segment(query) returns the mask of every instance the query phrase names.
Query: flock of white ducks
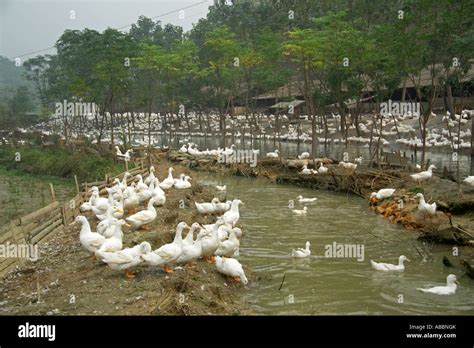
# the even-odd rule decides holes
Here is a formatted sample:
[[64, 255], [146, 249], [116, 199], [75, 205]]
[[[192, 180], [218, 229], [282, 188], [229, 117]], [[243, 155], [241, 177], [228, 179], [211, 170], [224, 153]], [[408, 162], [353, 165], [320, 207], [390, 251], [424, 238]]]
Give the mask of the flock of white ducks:
[[[216, 197], [209, 203], [195, 203], [198, 213], [220, 215], [215, 224], [203, 225], [194, 222], [190, 227], [186, 222], [180, 222], [177, 226], [173, 241], [154, 250], [149, 242], [143, 242], [130, 248], [123, 248], [123, 225], [135, 229], [149, 229], [148, 225], [154, 221], [159, 213], [155, 207], [164, 205], [166, 201], [166, 190], [191, 188], [190, 177], [182, 173], [178, 179], [173, 177], [173, 168], [169, 168], [167, 176], [161, 183], [154, 173], [155, 169], [151, 166], [149, 174], [145, 180], [138, 174], [129, 185], [127, 179], [132, 176], [126, 172], [122, 180], [115, 179], [112, 186], [105, 189], [109, 197], [100, 197], [98, 187], [91, 187], [91, 198], [80, 206], [82, 212], [91, 211], [99, 221], [95, 233], [91, 229], [90, 223], [84, 215], [77, 216], [73, 223], [79, 223], [81, 227], [79, 240], [82, 246], [91, 253], [93, 258], [107, 264], [111, 269], [124, 271], [127, 278], [134, 278], [133, 268], [141, 264], [152, 266], [162, 266], [166, 273], [173, 273], [172, 265], [184, 265], [188, 268], [194, 268], [197, 260], [201, 258], [210, 263], [215, 263], [217, 271], [237, 281], [247, 284], [248, 280], [239, 261], [233, 257], [239, 256], [240, 240], [243, 231], [236, 226], [240, 217], [239, 206], [244, 203], [237, 199], [221, 203]], [[142, 204], [146, 205], [146, 209], [136, 211]], [[187, 235], [183, 238], [184, 229], [189, 229]], [[123, 219], [126, 211], [130, 214]]]

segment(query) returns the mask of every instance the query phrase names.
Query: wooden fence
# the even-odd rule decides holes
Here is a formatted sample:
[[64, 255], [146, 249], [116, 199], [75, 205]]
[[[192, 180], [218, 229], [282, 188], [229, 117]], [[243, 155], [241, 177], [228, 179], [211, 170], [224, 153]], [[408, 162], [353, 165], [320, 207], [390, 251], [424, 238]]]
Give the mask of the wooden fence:
[[[74, 220], [80, 213], [79, 206], [90, 197], [89, 187], [97, 186], [101, 194], [106, 194], [105, 188], [111, 184], [115, 178], [122, 180], [124, 173], [112, 177], [106, 176], [105, 180], [97, 182], [78, 184], [77, 178], [75, 177], [77, 195], [62, 205], [56, 199], [53, 186], [51, 186], [52, 203], [44, 207], [18, 219], [11, 221], [0, 228], [0, 246], [3, 250], [4, 254], [0, 254], [0, 279], [15, 267], [24, 264], [27, 259], [16, 257], [5, 257], [6, 251], [11, 245], [22, 246], [28, 246], [41, 244], [48, 240], [58, 232], [62, 230]], [[127, 182], [130, 183], [135, 175], [148, 173], [148, 169], [144, 167], [142, 160], [141, 165], [128, 171], [132, 176], [128, 178]]]

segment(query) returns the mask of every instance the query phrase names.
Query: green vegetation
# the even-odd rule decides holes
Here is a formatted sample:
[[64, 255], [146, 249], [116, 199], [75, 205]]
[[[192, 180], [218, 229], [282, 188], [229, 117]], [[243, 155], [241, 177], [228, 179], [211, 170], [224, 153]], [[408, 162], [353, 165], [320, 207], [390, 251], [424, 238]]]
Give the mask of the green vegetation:
[[[244, 106], [246, 115], [253, 118], [258, 94], [271, 91], [292, 81], [298, 83], [314, 127], [317, 115], [327, 114], [326, 105], [335, 105], [341, 116], [341, 129], [343, 133], [351, 124], [358, 125], [359, 110], [346, 115], [346, 101], [351, 100], [358, 104], [370, 92], [376, 103], [387, 99], [401, 86], [411, 85], [416, 95], [406, 93], [404, 86], [400, 99], [422, 102], [421, 133], [423, 144], [422, 163], [425, 155], [427, 126], [436, 97], [444, 97], [446, 106], [454, 118], [453, 93], [460, 97], [468, 92], [462, 88], [474, 54], [474, 2], [470, 0], [411, 0], [389, 1], [342, 0], [298, 1], [219, 1], [210, 7], [207, 17], [199, 20], [189, 32], [184, 33], [181, 27], [163, 23], [141, 16], [128, 32], [109, 28], [101, 32], [89, 29], [79, 30], [66, 30], [55, 43], [57, 54], [34, 57], [23, 64], [27, 78], [34, 83], [43, 110], [53, 111], [55, 104], [64, 100], [91, 103], [95, 103], [103, 118], [96, 117], [94, 126], [99, 147], [105, 130], [109, 129], [114, 143], [114, 113], [147, 112], [174, 113], [187, 120], [187, 110], [205, 111], [218, 110], [220, 117], [220, 128], [224, 142], [227, 115], [233, 116], [233, 105]], [[59, 115], [66, 145], [69, 141], [71, 117], [65, 112]], [[164, 131], [171, 135], [172, 121], [164, 120]], [[284, 100], [289, 95], [275, 96]], [[134, 117], [127, 116], [130, 123]]]
[[[113, 161], [104, 158], [97, 153], [89, 152], [75, 152], [65, 149], [49, 149], [26, 147], [0, 147], [0, 166], [2, 166], [7, 170], [20, 170], [24, 172], [36, 175], [43, 175], [72, 178], [76, 174], [80, 182], [103, 180], [106, 174], [114, 175], [123, 171], [123, 166], [114, 164]], [[17, 158], [21, 159], [18, 161], [14, 160]], [[16, 156], [19, 152], [19, 157]]]
[[34, 110], [36, 106], [35, 87], [33, 83], [25, 78], [26, 69], [22, 66], [15, 66], [15, 63], [9, 60], [4, 57], [0, 56], [0, 124], [3, 128], [4, 125], [19, 126], [35, 120], [28, 117], [26, 113]]

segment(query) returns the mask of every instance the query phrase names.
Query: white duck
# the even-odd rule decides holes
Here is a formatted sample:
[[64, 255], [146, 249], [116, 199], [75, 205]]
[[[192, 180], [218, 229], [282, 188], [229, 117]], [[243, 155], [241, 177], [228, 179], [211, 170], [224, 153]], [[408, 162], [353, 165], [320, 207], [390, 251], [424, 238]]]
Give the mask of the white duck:
[[112, 224], [115, 228], [112, 236], [106, 239], [98, 250], [96, 250], [95, 254], [98, 259], [101, 260], [101, 258], [98, 252], [112, 252], [120, 251], [123, 247], [122, 236], [123, 238], [123, 233], [120, 227], [127, 224], [123, 219], [119, 220], [113, 217]]
[[467, 177], [462, 181], [469, 185], [472, 186], [474, 186], [474, 176], [469, 176]]
[[151, 166], [149, 170], [149, 174], [147, 178], [144, 181], [145, 184], [149, 186], [155, 179], [156, 178], [154, 174], [155, 170], [154, 166]]
[[303, 167], [300, 173], [300, 174], [307, 175], [313, 174], [313, 170], [307, 168], [307, 167], [306, 163], [304, 166], [303, 164]]
[[183, 247], [186, 246], [193, 245], [194, 241], [194, 231], [197, 229], [201, 228], [201, 225], [198, 223], [196, 222], [192, 224], [186, 236], [182, 241]]
[[104, 251], [98, 252], [98, 257], [111, 268], [118, 271], [125, 270], [125, 278], [131, 278], [135, 277], [134, 273], [129, 270], [143, 262], [141, 256], [150, 252], [151, 251], [151, 247], [150, 243], [146, 242], [142, 242], [142, 243], [131, 248], [127, 248], [119, 251], [113, 252], [106, 252]]
[[[152, 197], [152, 190], [144, 183], [141, 175], [137, 175], [136, 177], [138, 180], [138, 182], [136, 186], [138, 193], [137, 193], [139, 200], [140, 204], [141, 203], [145, 202]], [[152, 187], [153, 189], [154, 182], [152, 182]]]
[[213, 254], [218, 248], [220, 244], [220, 241], [218, 237], [218, 231], [220, 226], [224, 224], [223, 220], [219, 219], [214, 225], [214, 227], [211, 236], [205, 236], [202, 241], [202, 256], [208, 263], [212, 263], [214, 260]]
[[308, 159], [310, 156], [309, 152], [303, 152], [302, 154], [297, 157], [301, 160], [304, 159]]
[[219, 191], [226, 191], [226, 185], [221, 186], [217, 185], [214, 187]]
[[185, 153], [189, 152], [187, 150], [187, 148], [185, 144], [183, 145], [182, 145], [180, 149], [177, 151], [180, 153]]
[[234, 256], [235, 250], [239, 250], [240, 244], [239, 240], [236, 235], [233, 231], [231, 231], [228, 239], [220, 243], [219, 247], [217, 249], [214, 253], [214, 255], [219, 256], [231, 257]]
[[124, 209], [130, 212], [135, 212], [139, 204], [139, 198], [135, 190], [135, 183], [131, 183], [133, 184], [129, 187], [127, 189], [124, 193], [124, 201], [123, 203]]
[[155, 205], [159, 206], [163, 206], [165, 204], [166, 200], [166, 195], [164, 191], [159, 187], [159, 182], [157, 178], [155, 178], [154, 182], [154, 186], [152, 190], [152, 197], [156, 198], [155, 199]]
[[248, 283], [248, 280], [244, 273], [243, 268], [239, 261], [233, 258], [228, 258], [217, 256], [215, 262], [217, 271], [229, 277], [232, 277], [233, 280], [237, 282], [239, 281], [243, 283], [244, 285]]
[[190, 268], [194, 268], [193, 262], [195, 262], [200, 256], [201, 258], [202, 250], [202, 241], [203, 235], [198, 235], [195, 240], [193, 244], [183, 246], [181, 255], [180, 255], [176, 261], [177, 264], [186, 264], [186, 267]]
[[402, 255], [399, 258], [399, 264], [397, 265], [386, 263], [378, 263], [372, 260], [371, 259], [371, 263], [372, 267], [376, 270], [383, 271], [402, 271], [405, 269], [404, 262], [406, 261], [410, 261], [406, 256]]
[[270, 152], [266, 153], [266, 157], [269, 158], [278, 158], [279, 156], [279, 150], [275, 150], [274, 152]]
[[174, 187], [177, 189], [186, 189], [191, 187], [191, 183], [188, 181], [192, 179], [188, 176], [184, 176], [184, 178], [183, 178], [174, 184]]
[[177, 227], [174, 239], [172, 243], [165, 244], [158, 249], [145, 255], [142, 255], [142, 258], [150, 265], [156, 266], [159, 265], [164, 265], [164, 271], [167, 273], [171, 273], [174, 271], [167, 265], [178, 259], [182, 252], [183, 245], [182, 244], [182, 233], [184, 229], [190, 227], [184, 222], [180, 222]]
[[[95, 251], [99, 249], [104, 242], [105, 241], [105, 237], [95, 232], [92, 232], [90, 225], [86, 217], [80, 215], [76, 217], [74, 222], [78, 222], [81, 224], [80, 237], [80, 242], [83, 247], [90, 252], [94, 253]], [[93, 259], [95, 259], [95, 255], [93, 255]]]
[[297, 198], [299, 203], [311, 203], [315, 202], [318, 198], [303, 198], [303, 196], [299, 195]]
[[198, 213], [203, 214], [210, 214], [214, 213], [214, 208], [215, 210], [214, 202], [213, 204], [214, 198], [213, 201], [210, 203], [204, 202], [206, 203], [199, 203], [195, 202], [195, 205], [198, 211]]
[[357, 164], [348, 162], [340, 161], [342, 162], [339, 162], [338, 166], [342, 166], [343, 168], [352, 170], [356, 170], [357, 166]]
[[447, 285], [445, 286], [438, 286], [430, 288], [425, 289], [421, 288], [416, 289], [425, 293], [431, 293], [439, 295], [451, 295], [455, 294], [457, 287], [458, 283], [457, 278], [454, 274], [451, 274], [447, 276]]
[[310, 247], [310, 243], [311, 242], [307, 241], [305, 247], [305, 248], [292, 249], [292, 257], [295, 258], [305, 258], [310, 256], [311, 254]]
[[232, 201], [231, 203], [230, 201], [224, 202], [220, 202], [218, 198], [214, 198], [211, 202], [213, 204], [215, 213], [224, 213], [228, 210], [230, 209]]
[[151, 198], [148, 203], [148, 206], [146, 210], [139, 211], [139, 212], [132, 215], [126, 218], [126, 220], [133, 228], [137, 229], [142, 226], [146, 230], [148, 229], [147, 224], [155, 220], [157, 216], [157, 212], [154, 206], [155, 198]]
[[376, 198], [377, 200], [381, 200], [392, 197], [392, 196], [395, 191], [395, 189], [387, 188], [383, 189], [380, 189], [380, 190], [376, 192], [372, 192], [370, 197], [372, 198]]
[[80, 210], [82, 212], [84, 212], [92, 210], [93, 200], [95, 199], [94, 195], [91, 195], [89, 199], [89, 201], [85, 202], [82, 205], [81, 203]]
[[174, 179], [172, 174], [174, 169], [171, 166], [168, 170], [168, 177], [162, 181], [158, 186], [164, 190], [167, 190], [174, 186]]
[[225, 224], [229, 224], [233, 226], [233, 228], [238, 221], [240, 217], [239, 208], [240, 204], [244, 205], [242, 201], [238, 199], [234, 199], [232, 202], [231, 207], [221, 218]]
[[128, 187], [127, 180], [131, 175], [129, 172], [125, 172], [121, 182], [118, 185], [121, 191], [124, 192], [127, 188]]
[[112, 215], [114, 211], [119, 210], [117, 207], [111, 207], [108, 211], [108, 216], [99, 223], [96, 228], [97, 232], [107, 238], [110, 238], [115, 230], [115, 226], [113, 223], [114, 221], [118, 221], [116, 217]]
[[[218, 237], [221, 242], [229, 238], [230, 234], [233, 232], [236, 236], [238, 238], [242, 237], [242, 233], [241, 229], [236, 227], [232, 227], [228, 225], [223, 225], [219, 227], [218, 233]], [[214, 226], [215, 225], [207, 225], [206, 227], [208, 232], [210, 227], [210, 232], [211, 234]]]
[[326, 167], [324, 167], [323, 163], [320, 163], [320, 165], [318, 169], [318, 173], [321, 174], [326, 174], [328, 172], [328, 168]]
[[101, 197], [99, 197], [99, 192], [97, 188], [94, 188], [96, 189], [92, 191], [92, 197], [91, 195], [92, 201], [91, 211], [97, 216], [98, 215], [104, 215], [107, 211], [111, 204], [110, 205], [109, 199]]
[[419, 200], [418, 211], [419, 211], [423, 214], [434, 215], [436, 214], [436, 207], [437, 209], [436, 202], [435, 202], [431, 204], [426, 203], [424, 197], [422, 193], [417, 193], [416, 196]]
[[418, 183], [423, 180], [426, 180], [431, 178], [433, 173], [432, 174], [432, 169], [437, 169], [434, 165], [430, 165], [427, 171], [419, 172], [421, 173], [416, 173], [411, 175], [412, 179], [418, 182]]
[[294, 209], [292, 210], [293, 214], [297, 215], [298, 216], [306, 215], [307, 213], [307, 208], [305, 205], [304, 208], [301, 210]]

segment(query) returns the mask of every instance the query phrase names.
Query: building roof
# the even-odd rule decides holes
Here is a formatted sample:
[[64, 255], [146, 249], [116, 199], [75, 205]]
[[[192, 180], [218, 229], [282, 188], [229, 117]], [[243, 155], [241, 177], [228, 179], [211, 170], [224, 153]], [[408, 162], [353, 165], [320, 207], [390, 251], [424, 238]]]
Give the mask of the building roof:
[[[297, 80], [289, 83], [274, 90], [258, 95], [255, 99], [259, 100], [264, 99], [268, 99], [288, 97], [294, 97], [303, 96], [303, 93], [301, 89], [301, 82]], [[415, 78], [416, 83], [418, 84], [418, 78], [420, 86], [427, 86], [431, 85], [431, 72], [430, 67], [422, 70], [420, 75]], [[459, 80], [462, 82], [466, 82], [470, 81], [474, 79], [474, 59], [470, 59], [471, 65], [469, 71]], [[413, 88], [414, 86], [412, 79], [408, 78], [406, 82], [406, 88]], [[363, 92], [372, 92], [373, 90], [369, 83], [368, 87], [363, 89]], [[434, 69], [441, 69], [441, 64], [436, 64]], [[439, 85], [439, 81], [436, 77], [433, 84]], [[403, 88], [403, 81], [401, 81], [398, 88]], [[455, 68], [453, 66], [449, 72], [453, 72]], [[317, 81], [314, 82], [317, 84]]]
[[280, 102], [274, 105], [270, 106], [270, 108], [283, 109], [285, 109], [289, 107], [289, 106], [293, 106], [295, 107], [304, 103], [306, 102], [302, 100], [294, 100], [290, 102]]

